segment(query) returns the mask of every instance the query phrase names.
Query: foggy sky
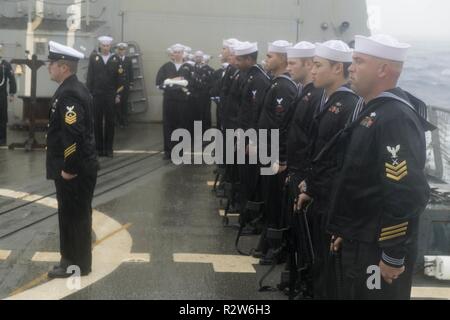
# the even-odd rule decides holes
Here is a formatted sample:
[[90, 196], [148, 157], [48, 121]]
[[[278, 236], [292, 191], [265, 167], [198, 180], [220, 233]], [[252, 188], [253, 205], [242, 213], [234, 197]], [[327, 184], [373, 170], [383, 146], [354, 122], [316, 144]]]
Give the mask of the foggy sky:
[[449, 19], [450, 7], [450, 1], [446, 0], [367, 0], [367, 4], [369, 9], [369, 13], [371, 12], [370, 7], [376, 7], [375, 12], [379, 12], [379, 19], [374, 18], [377, 28], [371, 32], [377, 33], [387, 33], [404, 39], [425, 40], [440, 40], [450, 42], [450, 23]]

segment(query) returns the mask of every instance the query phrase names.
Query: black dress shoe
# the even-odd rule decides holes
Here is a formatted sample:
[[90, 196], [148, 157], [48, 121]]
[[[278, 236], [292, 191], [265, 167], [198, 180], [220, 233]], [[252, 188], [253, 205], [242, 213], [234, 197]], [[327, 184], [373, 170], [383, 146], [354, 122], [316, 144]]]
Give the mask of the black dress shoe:
[[255, 229], [252, 227], [247, 225], [242, 229], [241, 234], [243, 236], [247, 236], [256, 234], [255, 233]]
[[87, 269], [89, 270], [84, 270], [81, 272], [81, 276], [86, 276], [90, 274], [91, 273], [91, 269]]
[[66, 268], [63, 268], [59, 266], [55, 266], [53, 269], [48, 272], [48, 278], [52, 279], [61, 278], [68, 278], [73, 275], [71, 274], [73, 273], [68, 273]]
[[263, 256], [259, 261], [259, 265], [272, 265], [274, 262], [273, 258], [267, 257], [268, 256]]
[[113, 155], [113, 151], [110, 151], [106, 152], [105, 156], [111, 158], [113, 158], [114, 154]]
[[251, 254], [253, 258], [259, 259], [263, 257], [264, 256], [263, 252], [262, 252], [258, 250], [253, 250]]
[[171, 158], [169, 153], [164, 153], [163, 160], [170, 160]]

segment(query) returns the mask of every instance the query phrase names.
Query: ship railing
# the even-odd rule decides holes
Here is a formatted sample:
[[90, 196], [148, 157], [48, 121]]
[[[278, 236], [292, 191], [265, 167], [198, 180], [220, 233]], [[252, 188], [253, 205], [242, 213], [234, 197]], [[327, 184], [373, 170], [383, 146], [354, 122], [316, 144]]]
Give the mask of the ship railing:
[[450, 108], [439, 107], [435, 106], [429, 106], [428, 111], [428, 120], [439, 129], [427, 134], [427, 165], [426, 169], [428, 174], [446, 183], [450, 183]]

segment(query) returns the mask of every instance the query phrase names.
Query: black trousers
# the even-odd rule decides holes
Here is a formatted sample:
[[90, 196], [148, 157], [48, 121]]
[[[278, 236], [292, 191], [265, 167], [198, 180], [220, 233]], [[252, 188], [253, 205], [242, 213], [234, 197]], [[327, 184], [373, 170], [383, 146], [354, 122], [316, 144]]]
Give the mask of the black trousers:
[[[223, 145], [222, 153], [224, 161], [224, 165], [218, 165], [225, 168], [225, 173], [221, 180], [224, 182], [236, 183], [240, 182], [240, 171], [239, 167], [240, 167], [237, 163], [237, 154], [236, 141], [238, 140], [233, 137], [226, 137], [226, 129], [235, 129], [233, 128], [223, 128], [221, 131], [224, 137], [225, 137]], [[232, 163], [227, 163], [228, 152], [233, 154], [233, 159]], [[233, 145], [234, 147], [227, 150], [227, 144]]]
[[0, 92], [0, 144], [6, 144], [7, 136], [7, 132], [8, 112], [7, 113], [8, 105], [8, 95], [2, 92], [1, 94]]
[[279, 228], [284, 227], [283, 222], [284, 218], [283, 211], [283, 197], [285, 182], [287, 176], [287, 172], [285, 171], [279, 174], [273, 175], [263, 176], [261, 177], [262, 191], [262, 197], [264, 200], [264, 216], [267, 223], [268, 227], [273, 228]]
[[189, 111], [189, 105], [188, 101], [173, 99], [164, 95], [163, 106], [163, 129], [164, 149], [165, 153], [170, 155], [173, 148], [177, 142], [171, 141], [171, 136], [174, 130], [181, 128], [189, 129], [190, 124], [189, 126], [190, 116], [187, 120], [186, 117]]
[[117, 106], [117, 118], [119, 125], [127, 125], [128, 123], [128, 103], [129, 93], [129, 89], [125, 89], [121, 97], [121, 102]]
[[308, 236], [306, 227], [305, 222], [302, 213], [298, 214], [294, 213], [294, 208], [295, 200], [298, 196], [300, 192], [298, 186], [305, 178], [293, 170], [289, 174], [288, 185], [285, 190], [284, 197], [285, 204], [282, 225], [285, 225], [289, 227], [289, 244], [288, 248], [289, 252], [288, 261], [287, 265], [290, 271], [294, 271], [290, 269], [296, 267], [297, 281], [300, 280], [301, 282], [300, 286], [305, 286], [306, 291], [309, 296], [313, 296], [313, 275], [311, 265], [312, 265], [313, 257], [311, 253], [310, 240]]
[[[241, 183], [240, 194], [240, 213], [243, 217], [245, 215], [246, 207], [248, 201], [260, 201], [261, 197], [260, 186], [259, 165], [255, 164], [241, 164], [237, 166], [239, 174], [239, 179]], [[248, 156], [245, 162], [248, 163]]]
[[276, 175], [261, 176], [261, 197], [264, 202], [263, 216], [264, 228], [259, 240], [258, 250], [265, 254], [272, 247], [271, 240], [267, 238], [267, 228], [280, 229], [286, 226], [284, 223], [284, 207], [286, 204], [284, 203], [285, 181], [288, 173], [285, 170], [284, 172]]
[[81, 175], [69, 181], [59, 178], [55, 182], [57, 196], [60, 239], [60, 245], [61, 261], [65, 264], [64, 268], [70, 265], [76, 265], [80, 267], [81, 272], [90, 272], [92, 263], [92, 238], [91, 234], [92, 226], [92, 200], [97, 178], [97, 172], [95, 171], [89, 174]]
[[202, 121], [203, 119], [203, 109], [201, 96], [198, 93], [190, 98], [190, 102], [191, 118], [192, 121]]
[[206, 95], [202, 95], [200, 99], [201, 103], [201, 117], [203, 129], [203, 132], [211, 128], [212, 124], [211, 105], [211, 101], [210, 97], [207, 93]]
[[223, 110], [222, 103], [219, 101], [215, 101], [216, 107], [216, 127], [221, 130], [223, 129]]
[[99, 155], [103, 155], [108, 152], [113, 152], [113, 145], [115, 129], [115, 96], [111, 94], [106, 94], [102, 95], [97, 95], [93, 97], [94, 105], [94, 124], [96, 145]]
[[317, 197], [312, 203], [308, 209], [307, 215], [310, 229], [315, 259], [312, 269], [313, 277], [313, 290], [315, 299], [335, 299], [336, 286], [334, 273], [335, 271], [332, 256], [330, 250], [331, 236], [326, 231], [326, 224], [328, 220], [329, 201], [323, 198]]
[[369, 289], [367, 283], [370, 276], [374, 274], [367, 271], [369, 266], [378, 266], [382, 255], [382, 249], [378, 247], [378, 243], [367, 243], [347, 241], [344, 239], [342, 250], [343, 290], [343, 299], [384, 300], [408, 300], [410, 299], [414, 265], [417, 257], [417, 240], [413, 241], [411, 244], [407, 245], [407, 255], [405, 259], [405, 272], [399, 276], [398, 280], [394, 280], [392, 284], [385, 282], [380, 273], [380, 278], [381, 289]]

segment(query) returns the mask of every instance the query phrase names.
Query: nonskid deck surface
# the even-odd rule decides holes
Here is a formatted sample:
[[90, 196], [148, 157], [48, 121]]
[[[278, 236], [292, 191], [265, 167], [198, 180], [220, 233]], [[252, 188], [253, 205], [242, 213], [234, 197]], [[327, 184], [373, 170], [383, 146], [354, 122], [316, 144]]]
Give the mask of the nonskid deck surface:
[[[207, 299], [285, 299], [281, 292], [258, 293], [258, 280], [269, 268], [257, 266], [258, 259], [239, 255], [234, 248], [236, 229], [223, 227], [219, 203], [207, 182], [213, 179], [213, 166], [176, 166], [162, 158], [161, 125], [135, 125], [117, 132], [114, 159], [102, 158], [94, 200], [93, 228], [94, 232], [93, 257], [93, 273], [81, 279], [80, 287], [68, 284], [67, 280], [47, 280], [45, 274], [59, 259], [58, 225], [54, 185], [45, 179], [45, 151], [27, 153], [23, 150], [0, 150], [0, 157], [5, 169], [0, 172], [0, 293], [0, 298], [27, 299]], [[257, 244], [257, 236], [243, 238], [242, 246], [248, 250]], [[274, 272], [270, 280], [275, 287], [279, 278], [279, 272]], [[20, 139], [20, 133], [12, 132], [9, 139]]]
[[[259, 292], [258, 280], [268, 271], [269, 266], [259, 266], [256, 258], [238, 255], [234, 246], [237, 229], [223, 227], [220, 202], [212, 192], [213, 166], [199, 165], [176, 166], [162, 158], [162, 137], [160, 125], [133, 124], [130, 128], [117, 130], [114, 159], [102, 158], [93, 205], [93, 272], [87, 277], [82, 277], [80, 283], [65, 279], [48, 281], [45, 274], [59, 259], [58, 225], [54, 185], [45, 179], [45, 152], [39, 151], [28, 153], [22, 150], [0, 150], [0, 186], [0, 298], [23, 299], [246, 299], [288, 299], [281, 291]], [[450, 297], [448, 284], [418, 277], [414, 284], [419, 287], [415, 292], [418, 298], [441, 298]], [[241, 246], [246, 252], [257, 245], [258, 236], [242, 237]], [[275, 287], [280, 281], [281, 264], [264, 283]], [[11, 132], [10, 139], [20, 139], [22, 132]], [[237, 217], [230, 217], [230, 225], [237, 222]]]

